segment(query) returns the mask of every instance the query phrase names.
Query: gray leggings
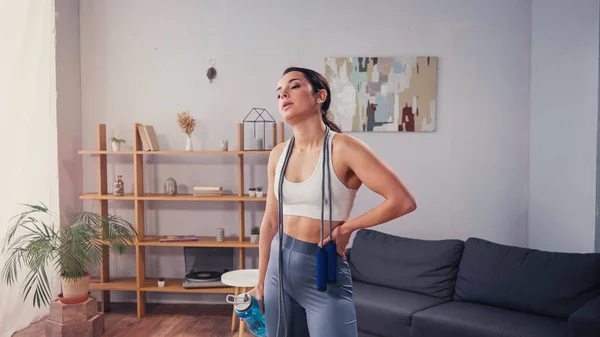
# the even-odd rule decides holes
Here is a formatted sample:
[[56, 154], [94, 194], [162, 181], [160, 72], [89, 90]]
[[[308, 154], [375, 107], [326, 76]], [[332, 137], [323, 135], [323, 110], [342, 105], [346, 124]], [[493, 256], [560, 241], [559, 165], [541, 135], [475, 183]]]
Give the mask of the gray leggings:
[[287, 336], [283, 336], [285, 326], [282, 316], [280, 331], [281, 336], [277, 336], [278, 318], [278, 263], [279, 235], [276, 234], [271, 244], [269, 263], [267, 269], [264, 287], [264, 299], [265, 315], [268, 337], [301, 337], [357, 337], [356, 315], [353, 300], [351, 273], [347, 262], [343, 261], [337, 255], [337, 284], [328, 284], [328, 291], [321, 292], [316, 289], [316, 257], [317, 245], [312, 243], [299, 240], [283, 234], [283, 260], [282, 267], [285, 316], [287, 323]]

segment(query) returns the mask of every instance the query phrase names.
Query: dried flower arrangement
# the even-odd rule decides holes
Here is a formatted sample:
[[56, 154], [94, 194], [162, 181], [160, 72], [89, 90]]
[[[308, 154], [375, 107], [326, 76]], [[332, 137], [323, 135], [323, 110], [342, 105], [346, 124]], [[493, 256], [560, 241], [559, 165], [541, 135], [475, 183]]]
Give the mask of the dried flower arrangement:
[[192, 134], [195, 128], [196, 124], [195, 118], [185, 111], [178, 113], [178, 115], [177, 122], [184, 133], [186, 133], [189, 137]]

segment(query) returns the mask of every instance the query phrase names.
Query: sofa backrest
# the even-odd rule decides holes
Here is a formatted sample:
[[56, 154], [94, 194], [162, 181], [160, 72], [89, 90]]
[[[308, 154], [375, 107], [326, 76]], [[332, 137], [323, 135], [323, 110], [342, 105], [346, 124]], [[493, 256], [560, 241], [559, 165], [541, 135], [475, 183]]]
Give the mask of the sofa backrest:
[[356, 232], [348, 260], [353, 279], [361, 282], [393, 288], [451, 300], [453, 295], [458, 268], [464, 244], [462, 240], [422, 240], [396, 236], [369, 229], [362, 229]]
[[557, 253], [504, 245], [477, 238], [468, 238], [466, 242], [458, 274], [454, 299], [490, 305], [507, 309], [566, 319], [575, 310], [600, 293], [600, 254]]

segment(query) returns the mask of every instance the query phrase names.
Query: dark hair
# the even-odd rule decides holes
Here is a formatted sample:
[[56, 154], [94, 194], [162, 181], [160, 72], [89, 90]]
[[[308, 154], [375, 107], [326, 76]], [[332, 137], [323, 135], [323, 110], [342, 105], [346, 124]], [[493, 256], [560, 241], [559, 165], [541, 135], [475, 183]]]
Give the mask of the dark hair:
[[313, 70], [305, 68], [297, 67], [288, 67], [283, 73], [283, 75], [294, 71], [301, 72], [304, 76], [310, 83], [313, 89], [313, 92], [316, 93], [323, 89], [327, 91], [327, 96], [325, 100], [322, 104], [321, 116], [324, 123], [332, 130], [336, 132], [341, 133], [340, 127], [330, 120], [327, 116], [328, 111], [331, 101], [331, 94], [328, 82], [323, 75]]

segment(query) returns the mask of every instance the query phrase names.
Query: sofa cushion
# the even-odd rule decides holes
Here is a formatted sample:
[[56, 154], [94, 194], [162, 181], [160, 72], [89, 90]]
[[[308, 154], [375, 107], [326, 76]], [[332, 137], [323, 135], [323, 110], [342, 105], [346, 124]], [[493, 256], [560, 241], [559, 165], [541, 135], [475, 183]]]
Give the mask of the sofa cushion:
[[446, 303], [420, 311], [414, 314], [411, 329], [411, 336], [428, 337], [446, 337], [450, 336], [473, 337], [567, 337], [568, 333], [567, 321], [503, 309], [484, 305], [465, 302], [454, 301]]
[[600, 293], [600, 254], [556, 253], [499, 244], [476, 238], [469, 238], [466, 242], [456, 285], [455, 299], [484, 304], [520, 311], [566, 319], [570, 314]]
[[445, 302], [445, 300], [429, 296], [354, 281], [353, 284], [353, 293], [356, 312], [358, 330], [381, 336], [400, 337], [409, 336], [409, 329], [412, 314], [420, 310]]
[[450, 300], [453, 295], [456, 276], [464, 244], [461, 240], [424, 240], [400, 237], [368, 229], [357, 230], [352, 246], [352, 253], [348, 259], [353, 279], [366, 283], [403, 290]]

